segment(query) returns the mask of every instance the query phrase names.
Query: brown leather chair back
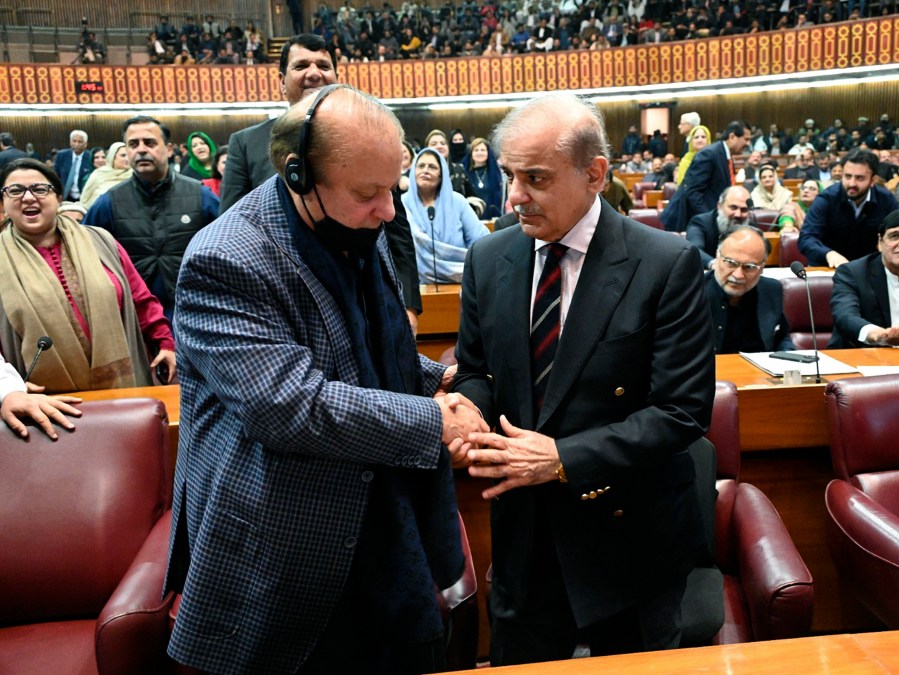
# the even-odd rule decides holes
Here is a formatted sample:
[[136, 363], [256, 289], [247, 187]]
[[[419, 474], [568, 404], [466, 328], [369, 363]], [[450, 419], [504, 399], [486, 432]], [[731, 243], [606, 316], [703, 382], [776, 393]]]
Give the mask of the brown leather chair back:
[[628, 210], [628, 217], [657, 229], [664, 230], [664, 227], [659, 218], [659, 211], [655, 208], [636, 208]]
[[[797, 277], [781, 278], [784, 291], [784, 313], [790, 325], [790, 337], [798, 349], [813, 349], [812, 329], [805, 281]], [[833, 330], [833, 320], [830, 303], [833, 285], [832, 276], [809, 276], [808, 280], [812, 301], [818, 348], [823, 349], [830, 340]]]
[[799, 232], [787, 232], [780, 235], [780, 266], [785, 267], [789, 267], [794, 261], [798, 261], [805, 265], [809, 264], [807, 258], [799, 251], [798, 244]]
[[162, 403], [149, 398], [83, 402], [75, 432], [60, 431], [60, 438], [55, 443], [34, 427], [26, 441], [16, 436], [3, 424], [0, 429], [0, 493], [4, 502], [0, 515], [0, 624], [12, 625], [81, 617], [95, 620], [152, 530], [171, 504], [172, 484], [166, 412]]
[[899, 375], [885, 375], [872, 377], [852, 378], [830, 382], [824, 390], [831, 438], [832, 463], [837, 476], [857, 487], [895, 514], [899, 515], [899, 437], [895, 422], [899, 415]]

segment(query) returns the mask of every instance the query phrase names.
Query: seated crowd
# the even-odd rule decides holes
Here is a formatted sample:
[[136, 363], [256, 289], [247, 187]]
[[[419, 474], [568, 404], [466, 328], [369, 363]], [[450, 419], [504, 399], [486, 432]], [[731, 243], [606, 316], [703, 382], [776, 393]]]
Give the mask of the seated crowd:
[[264, 36], [251, 19], [243, 28], [233, 18], [224, 26], [218, 22], [212, 14], [207, 14], [200, 25], [191, 14], [186, 16], [183, 25], [179, 28], [171, 24], [167, 15], [161, 15], [153, 31], [149, 33], [147, 40], [147, 52], [150, 64], [172, 64], [179, 65], [202, 64], [222, 64], [227, 65], [264, 63], [268, 62]]

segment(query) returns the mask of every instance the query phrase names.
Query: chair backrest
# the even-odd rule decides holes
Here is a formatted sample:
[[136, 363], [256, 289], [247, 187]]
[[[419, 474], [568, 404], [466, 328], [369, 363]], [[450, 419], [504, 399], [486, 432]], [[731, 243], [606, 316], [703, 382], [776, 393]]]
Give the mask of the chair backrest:
[[33, 427], [27, 440], [22, 440], [1, 424], [0, 431], [0, 490], [4, 505], [0, 514], [0, 624], [21, 624], [56, 618], [96, 618], [157, 521], [170, 506], [172, 490], [171, 460], [168, 448], [168, 422], [163, 404], [150, 398], [84, 402], [73, 433], [62, 431], [56, 443]]
[[640, 201], [644, 199], [644, 193], [650, 190], [655, 190], [655, 183], [651, 182], [639, 182], [633, 185], [633, 195], [635, 200]]
[[[784, 294], [784, 313], [790, 325], [790, 336], [798, 349], [813, 349], [812, 324], [809, 312], [808, 297], [804, 280], [794, 277], [781, 278]], [[827, 345], [833, 331], [833, 321], [830, 303], [833, 285], [833, 276], [809, 276], [808, 279], [812, 302], [818, 347], [820, 349]]]
[[678, 187], [677, 183], [673, 182], [667, 182], [663, 184], [662, 189], [663, 193], [662, 197], [664, 201], [670, 201], [676, 191]]
[[731, 543], [731, 524], [736, 497], [740, 468], [740, 451], [738, 401], [736, 386], [732, 382], [717, 381], [711, 422], [706, 438], [715, 445], [717, 464], [717, 477], [716, 486], [718, 493], [715, 512], [716, 552], [716, 560], [721, 568], [729, 568], [729, 558], [734, 548]]
[[659, 218], [659, 211], [655, 208], [636, 208], [628, 210], [628, 217], [657, 229], [664, 230], [664, 227]]
[[871, 377], [851, 378], [829, 382], [825, 390], [826, 406], [831, 439], [831, 452], [834, 469], [838, 477], [851, 483], [895, 513], [899, 514], [899, 435], [896, 430], [895, 420], [899, 417], [899, 375], [884, 375]]
[[780, 212], [772, 209], [759, 208], [751, 210], [750, 214], [751, 222], [755, 223], [755, 226], [764, 231], [769, 231], [776, 222]]
[[784, 267], [788, 267], [795, 261], [799, 261], [804, 265], [808, 265], [808, 260], [799, 250], [798, 243], [799, 233], [794, 231], [790, 232], [781, 233], [780, 238], [780, 266]]

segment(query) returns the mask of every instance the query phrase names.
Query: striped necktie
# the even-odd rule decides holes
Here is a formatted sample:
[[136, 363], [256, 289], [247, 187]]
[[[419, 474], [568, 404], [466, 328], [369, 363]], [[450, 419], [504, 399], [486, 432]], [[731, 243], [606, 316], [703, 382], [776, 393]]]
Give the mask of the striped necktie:
[[557, 347], [561, 328], [561, 307], [562, 273], [559, 263], [569, 248], [565, 245], [554, 243], [546, 245], [547, 252], [545, 264], [540, 277], [534, 300], [530, 341], [535, 409], [538, 415], [542, 407], [545, 393]]

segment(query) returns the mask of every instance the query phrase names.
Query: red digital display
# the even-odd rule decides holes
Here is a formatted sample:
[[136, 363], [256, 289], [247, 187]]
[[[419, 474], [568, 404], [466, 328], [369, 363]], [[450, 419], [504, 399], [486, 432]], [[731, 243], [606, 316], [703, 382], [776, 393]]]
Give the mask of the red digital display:
[[104, 87], [103, 82], [97, 81], [76, 81], [75, 86], [75, 90], [76, 94], [104, 93]]

